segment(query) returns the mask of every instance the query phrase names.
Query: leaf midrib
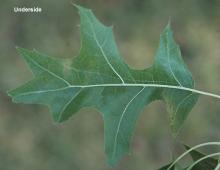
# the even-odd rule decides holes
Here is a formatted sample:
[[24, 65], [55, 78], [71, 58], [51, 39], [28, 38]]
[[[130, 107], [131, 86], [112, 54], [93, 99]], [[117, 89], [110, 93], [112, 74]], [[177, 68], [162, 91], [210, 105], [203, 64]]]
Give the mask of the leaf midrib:
[[[163, 88], [174, 89], [178, 90], [182, 90], [204, 95], [220, 99], [220, 95], [219, 95], [212, 93], [207, 92], [198, 90], [191, 88], [180, 86], [171, 85], [163, 84], [140, 84], [126, 83], [124, 84], [100, 84], [82, 85], [71, 85], [60, 88], [48, 90], [35, 91], [31, 92], [23, 93], [20, 95], [26, 95], [36, 93], [54, 92], [56, 91], [63, 90], [70, 88], [86, 88], [103, 87], [148, 87]], [[19, 94], [18, 96], [20, 96]]]

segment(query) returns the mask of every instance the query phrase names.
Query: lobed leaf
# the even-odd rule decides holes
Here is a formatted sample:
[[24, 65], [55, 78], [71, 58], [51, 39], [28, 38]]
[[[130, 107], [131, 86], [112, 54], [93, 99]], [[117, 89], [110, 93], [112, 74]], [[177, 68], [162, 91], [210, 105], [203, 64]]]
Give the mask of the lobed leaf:
[[176, 135], [186, 118], [188, 114], [197, 101], [198, 95], [188, 89], [194, 89], [194, 82], [190, 72], [182, 59], [180, 49], [174, 40], [169, 23], [160, 36], [160, 41], [153, 65], [151, 67], [141, 70], [136, 70], [129, 67], [120, 55], [117, 48], [113, 34], [112, 27], [104, 26], [94, 15], [91, 10], [76, 6], [78, 8], [81, 20], [80, 28], [81, 40], [81, 48], [79, 54], [71, 60], [68, 66], [64, 60], [54, 58], [40, 53], [35, 50], [31, 51], [24, 49], [18, 48], [19, 52], [24, 58], [34, 75], [34, 78], [25, 84], [8, 93], [12, 98], [14, 102], [32, 104], [38, 104], [47, 105], [52, 111], [53, 117], [56, 122], [62, 122], [68, 119], [74, 114], [84, 107], [95, 107], [102, 114], [104, 122], [105, 146], [105, 150], [110, 164], [115, 164], [122, 156], [128, 152], [132, 135], [138, 116], [145, 106], [156, 100], [163, 100], [166, 104], [170, 119], [170, 124], [173, 134]]

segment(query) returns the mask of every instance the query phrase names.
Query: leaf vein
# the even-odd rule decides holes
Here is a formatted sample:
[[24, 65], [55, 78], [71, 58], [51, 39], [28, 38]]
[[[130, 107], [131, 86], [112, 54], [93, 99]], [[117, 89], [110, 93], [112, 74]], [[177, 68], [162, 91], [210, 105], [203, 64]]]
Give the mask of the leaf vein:
[[110, 62], [107, 57], [104, 51], [102, 46], [100, 44], [97, 38], [94, 27], [90, 20], [88, 16], [86, 15], [88, 19], [88, 21], [91, 27], [92, 31], [95, 41], [97, 44], [103, 56], [107, 63], [113, 71], [119, 78], [122, 82], [124, 84], [125, 83], [123, 79], [115, 69]]
[[32, 59], [30, 57], [30, 59], [35, 65], [39, 67], [53, 76], [62, 81], [69, 86], [72, 85], [70, 83], [61, 77], [52, 72], [46, 68], [42, 66], [36, 62]]
[[128, 108], [134, 100], [146, 87], [143, 87], [133, 98], [129, 101], [123, 111], [118, 124], [117, 129], [114, 140], [113, 154], [113, 158], [115, 156], [117, 147], [117, 143], [119, 131], [120, 131], [121, 123], [125, 115]]

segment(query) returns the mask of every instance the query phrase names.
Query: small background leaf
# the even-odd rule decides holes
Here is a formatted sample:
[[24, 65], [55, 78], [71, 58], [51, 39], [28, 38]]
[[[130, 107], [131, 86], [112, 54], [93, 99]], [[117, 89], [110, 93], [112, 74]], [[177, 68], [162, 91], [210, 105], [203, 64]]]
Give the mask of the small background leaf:
[[[199, 163], [192, 168], [192, 170], [214, 170], [216, 167], [218, 163], [218, 160], [217, 160], [213, 158], [208, 158], [204, 160]], [[189, 153], [192, 158], [194, 162], [200, 159], [201, 158], [205, 157], [206, 155], [199, 152], [195, 150], [193, 150]], [[190, 148], [190, 147], [186, 145], [185, 144], [185, 147], [188, 151]]]

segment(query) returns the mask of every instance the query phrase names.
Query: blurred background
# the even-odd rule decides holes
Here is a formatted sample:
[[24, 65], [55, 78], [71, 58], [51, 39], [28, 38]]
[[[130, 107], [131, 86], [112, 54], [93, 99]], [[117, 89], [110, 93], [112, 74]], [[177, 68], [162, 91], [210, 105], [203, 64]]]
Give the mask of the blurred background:
[[[5, 170], [104, 170], [154, 170], [167, 163], [184, 151], [179, 141], [191, 146], [208, 141], [220, 141], [219, 125], [220, 121], [220, 101], [210, 97], [202, 96], [192, 111], [177, 139], [173, 139], [170, 132], [167, 112], [163, 102], [154, 102], [146, 108], [139, 118], [132, 143], [130, 152], [116, 167], [109, 167], [105, 161], [103, 137], [103, 123], [101, 115], [93, 109], [84, 109], [63, 124], [55, 124], [47, 107], [36, 105], [13, 104], [5, 92], [33, 78], [24, 61], [15, 50], [16, 46], [32, 49], [34, 48], [41, 52], [51, 56], [64, 58], [73, 57], [78, 53], [80, 46], [79, 27], [79, 17], [76, 9], [70, 4], [71, 0], [60, 1], [56, 0], [1, 0], [0, 7], [0, 169]], [[168, 0], [74, 0], [72, 2], [92, 9], [98, 18], [107, 25], [114, 25], [114, 32], [120, 52], [127, 62], [132, 67], [140, 69], [150, 66], [159, 42], [159, 36], [170, 17], [175, 38], [180, 45], [184, 59], [194, 76], [197, 89], [220, 94], [220, 0], [184, 0], [178, 1]], [[42, 8], [42, 13], [14, 13], [12, 8], [17, 7], [30, 7], [37, 6]], [[210, 147], [203, 152], [209, 153], [217, 149]]]

